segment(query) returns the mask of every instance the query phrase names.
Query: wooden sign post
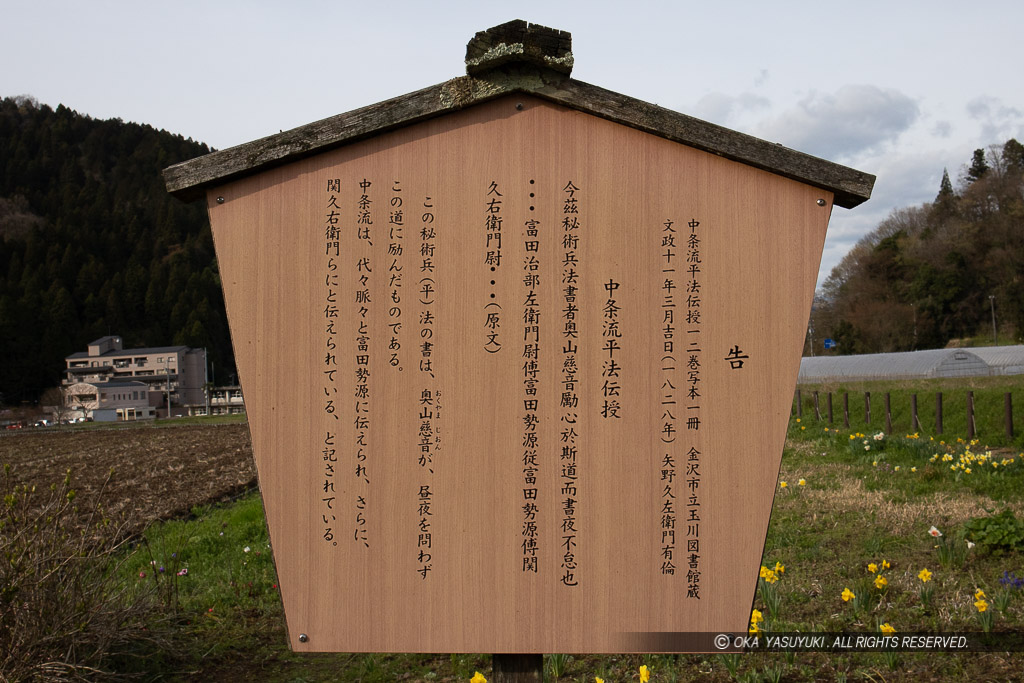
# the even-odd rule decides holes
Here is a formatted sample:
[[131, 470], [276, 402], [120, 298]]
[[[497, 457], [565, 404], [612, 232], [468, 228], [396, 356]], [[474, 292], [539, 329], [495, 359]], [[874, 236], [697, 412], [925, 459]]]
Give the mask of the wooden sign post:
[[570, 79], [572, 60], [568, 33], [515, 22], [478, 34], [469, 45], [467, 77], [173, 167], [165, 172], [170, 191], [185, 198], [206, 195], [292, 646], [297, 651], [544, 653], [684, 652], [710, 649], [714, 632], [746, 632], [827, 223], [833, 204], [850, 207], [869, 197], [873, 177]]

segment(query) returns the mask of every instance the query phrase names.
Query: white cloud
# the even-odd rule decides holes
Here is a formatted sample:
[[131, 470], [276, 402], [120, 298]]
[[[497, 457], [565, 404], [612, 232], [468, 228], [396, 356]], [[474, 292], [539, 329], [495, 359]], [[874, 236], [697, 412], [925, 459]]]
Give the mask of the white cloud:
[[877, 179], [870, 200], [852, 210], [834, 208], [828, 230], [818, 280], [819, 287], [845, 254], [862, 238], [877, 227], [894, 209], [918, 206], [934, 199], [938, 191], [944, 167], [956, 168], [963, 158], [969, 158], [969, 149], [962, 145], [950, 150], [920, 150], [915, 152], [885, 153], [859, 159], [857, 167], [876, 175]]
[[1000, 99], [987, 95], [974, 98], [967, 103], [965, 108], [969, 116], [981, 124], [980, 139], [981, 144], [992, 144], [1004, 142], [1011, 137], [1019, 136], [1024, 128], [1024, 112], [1017, 108], [1005, 105]]
[[713, 91], [703, 97], [694, 106], [693, 115], [701, 119], [722, 125], [728, 125], [737, 118], [744, 114], [770, 108], [771, 104], [767, 98], [747, 92], [735, 96]]
[[833, 94], [813, 92], [777, 117], [762, 123], [757, 134], [762, 137], [780, 142], [792, 148], [829, 159], [843, 159], [875, 149], [885, 143], [894, 141], [920, 118], [920, 110], [916, 101], [896, 89], [885, 89], [870, 85], [845, 85]]
[[933, 136], [941, 138], [949, 138], [952, 133], [952, 124], [948, 121], [943, 120], [936, 122], [931, 131]]

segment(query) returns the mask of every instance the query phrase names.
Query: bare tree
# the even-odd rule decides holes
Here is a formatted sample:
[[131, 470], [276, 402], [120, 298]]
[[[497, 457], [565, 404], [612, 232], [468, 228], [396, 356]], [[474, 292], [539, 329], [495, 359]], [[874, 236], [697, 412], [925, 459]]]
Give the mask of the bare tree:
[[55, 387], [45, 391], [42, 396], [41, 403], [45, 410], [53, 415], [54, 424], [60, 424], [69, 416], [71, 409], [67, 402], [66, 390], [62, 387]]

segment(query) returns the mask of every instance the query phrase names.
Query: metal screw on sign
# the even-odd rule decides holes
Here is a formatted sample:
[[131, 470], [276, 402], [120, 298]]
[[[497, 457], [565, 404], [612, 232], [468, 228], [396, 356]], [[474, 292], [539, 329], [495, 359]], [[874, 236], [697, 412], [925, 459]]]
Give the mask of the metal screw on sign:
[[225, 202], [225, 198], [222, 196], [218, 196], [216, 200], [218, 204], [222, 204]]
[[309, 639], [308, 635], [303, 633], [299, 635], [299, 638], [298, 638], [300, 642], [304, 643], [308, 642]]
[[817, 204], [822, 207], [826, 206], [826, 200], [820, 198], [817, 200]]

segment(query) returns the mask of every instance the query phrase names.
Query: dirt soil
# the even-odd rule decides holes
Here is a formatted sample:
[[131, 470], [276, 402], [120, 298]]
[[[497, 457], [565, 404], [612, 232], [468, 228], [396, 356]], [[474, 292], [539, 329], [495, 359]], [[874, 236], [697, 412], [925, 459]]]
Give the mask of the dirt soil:
[[136, 426], [126, 428], [19, 430], [0, 434], [0, 465], [11, 464], [10, 475], [14, 482], [44, 487], [60, 481], [69, 469], [80, 509], [89, 508], [98, 498], [108, 512], [125, 519], [136, 531], [155, 520], [187, 515], [194, 506], [227, 499], [256, 486], [256, 475], [247, 423], [222, 425]]

